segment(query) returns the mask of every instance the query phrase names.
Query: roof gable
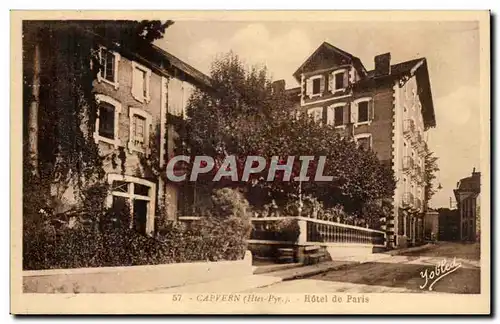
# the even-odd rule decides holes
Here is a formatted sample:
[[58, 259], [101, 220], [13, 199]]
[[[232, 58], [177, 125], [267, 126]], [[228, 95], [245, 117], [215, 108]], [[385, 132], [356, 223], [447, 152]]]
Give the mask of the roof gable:
[[366, 75], [366, 70], [359, 59], [351, 54], [340, 49], [326, 42], [323, 42], [306, 60], [295, 72], [293, 75], [297, 81], [300, 81], [300, 77], [301, 73], [349, 64], [353, 64], [360, 74], [361, 75]]

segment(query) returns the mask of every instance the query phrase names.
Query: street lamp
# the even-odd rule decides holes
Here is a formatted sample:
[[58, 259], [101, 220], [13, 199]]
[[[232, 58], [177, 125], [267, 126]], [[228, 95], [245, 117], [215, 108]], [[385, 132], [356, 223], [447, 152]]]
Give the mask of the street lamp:
[[302, 198], [302, 182], [303, 181], [299, 180], [299, 185], [298, 192], [299, 200], [298, 213], [299, 218], [301, 215], [303, 205]]

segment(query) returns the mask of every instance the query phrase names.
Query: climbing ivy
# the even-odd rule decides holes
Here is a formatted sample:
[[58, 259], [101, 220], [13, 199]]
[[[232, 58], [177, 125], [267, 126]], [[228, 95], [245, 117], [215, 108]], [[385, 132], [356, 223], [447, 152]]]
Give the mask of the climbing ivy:
[[[25, 144], [23, 163], [27, 171], [33, 166], [27, 145], [29, 136], [36, 137], [38, 144], [35, 166], [39, 173], [25, 172], [23, 180], [26, 212], [38, 214], [40, 209], [50, 210], [56, 208], [67, 189], [73, 186], [76, 195], [81, 199], [87, 199], [86, 190], [97, 183], [101, 183], [105, 175], [103, 168], [103, 159], [107, 159], [111, 156], [100, 156], [98, 147], [93, 137], [98, 109], [93, 86], [101, 66], [98, 56], [98, 45], [108, 44], [124, 48], [135, 48], [161, 38], [165, 29], [174, 22], [144, 21], [25, 21], [23, 27], [23, 74], [24, 126], [23, 139]], [[38, 102], [37, 132], [28, 127], [32, 102]], [[125, 153], [123, 149], [111, 154], [112, 163], [116, 163], [116, 158], [120, 159], [123, 173], [125, 164]], [[35, 49], [38, 49], [40, 67], [39, 78], [35, 78]], [[39, 87], [39, 97], [33, 96], [33, 87]], [[106, 195], [106, 190], [94, 190], [94, 194]]]

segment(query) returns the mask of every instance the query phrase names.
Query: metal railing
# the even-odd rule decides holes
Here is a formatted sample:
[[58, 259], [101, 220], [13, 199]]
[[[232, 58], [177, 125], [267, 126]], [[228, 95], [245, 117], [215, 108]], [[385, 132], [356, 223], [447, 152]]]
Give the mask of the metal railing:
[[[348, 245], [351, 244], [358, 244], [378, 246], [384, 246], [385, 242], [385, 232], [363, 227], [328, 221], [310, 218], [294, 216], [292, 217], [278, 217], [256, 218], [252, 219], [253, 228], [251, 236], [251, 240], [260, 240], [293, 243], [297, 245], [306, 245], [310, 244], [321, 245], [325, 245], [339, 243]], [[296, 221], [296, 228], [299, 232], [294, 236], [292, 232], [288, 237], [293, 239], [286, 240], [287, 236], [282, 233], [276, 233], [275, 228], [273, 223], [285, 220], [290, 221]]]

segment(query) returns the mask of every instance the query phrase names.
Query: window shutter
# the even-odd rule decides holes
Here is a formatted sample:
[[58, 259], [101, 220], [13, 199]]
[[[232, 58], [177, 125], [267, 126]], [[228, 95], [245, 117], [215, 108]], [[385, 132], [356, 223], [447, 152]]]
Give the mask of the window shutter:
[[334, 110], [333, 106], [331, 106], [327, 108], [327, 124], [330, 125], [334, 125], [335, 121], [335, 108]]
[[346, 88], [347, 88], [349, 81], [349, 75], [348, 71], [345, 71], [343, 74], [343, 87]]
[[333, 93], [335, 90], [335, 81], [334, 74], [332, 73], [328, 75], [328, 90]]
[[132, 80], [133, 80], [132, 87], [132, 93], [135, 98], [140, 99], [138, 98], [143, 98], [143, 72], [136, 68], [133, 69], [133, 73]]
[[357, 104], [353, 103], [351, 103], [351, 122], [353, 123], [357, 123], [358, 121], [358, 108]]
[[343, 110], [343, 123], [344, 125], [349, 123], [350, 122], [349, 118], [350, 120], [349, 111], [349, 104], [345, 104], [347, 105], [344, 105]]
[[320, 80], [320, 94], [322, 95], [324, 93], [325, 89], [325, 82], [326, 84], [325, 76], [322, 76]]
[[310, 98], [312, 94], [312, 81], [311, 79], [307, 79], [306, 82], [306, 96]]
[[374, 120], [374, 101], [373, 99], [368, 102], [368, 120], [370, 121]]

